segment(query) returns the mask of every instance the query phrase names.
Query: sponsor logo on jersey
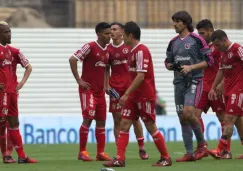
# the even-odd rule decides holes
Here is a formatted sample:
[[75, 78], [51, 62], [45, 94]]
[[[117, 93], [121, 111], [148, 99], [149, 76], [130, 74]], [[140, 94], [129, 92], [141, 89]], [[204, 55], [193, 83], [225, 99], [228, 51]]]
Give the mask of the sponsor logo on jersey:
[[232, 67], [232, 65], [227, 65], [223, 64], [221, 68], [222, 69], [231, 69]]
[[125, 64], [127, 63], [127, 60], [114, 60], [112, 63], [112, 65], [116, 65]]
[[190, 43], [186, 43], [185, 45], [185, 49], [190, 49], [191, 46]]
[[95, 66], [106, 67], [106, 65], [103, 61], [100, 61], [96, 62]]
[[12, 61], [6, 59], [2, 62], [2, 66], [9, 65], [13, 64], [12, 63]]
[[176, 63], [178, 61], [189, 61], [191, 57], [189, 56], [183, 57], [185, 56], [176, 55], [175, 58]]

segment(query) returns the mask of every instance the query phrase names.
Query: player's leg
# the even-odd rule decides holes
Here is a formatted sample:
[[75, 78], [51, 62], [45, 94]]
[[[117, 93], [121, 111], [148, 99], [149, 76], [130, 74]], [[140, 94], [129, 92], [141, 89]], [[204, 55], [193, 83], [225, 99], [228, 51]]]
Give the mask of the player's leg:
[[3, 157], [3, 163], [16, 163], [16, 159], [15, 161], [12, 157], [13, 145], [11, 141], [10, 137], [8, 133], [9, 126], [8, 125], [8, 121], [7, 123], [6, 118], [5, 116], [4, 120], [1, 120], [0, 118], [0, 145]]
[[106, 135], [105, 127], [106, 121], [106, 103], [105, 96], [100, 96], [102, 97], [95, 97], [95, 98], [97, 102], [95, 113], [96, 126], [95, 130], [95, 134], [97, 142], [97, 151], [96, 160], [99, 161], [108, 161], [112, 160], [104, 151], [105, 147]]
[[[0, 147], [2, 155], [3, 160], [4, 162], [4, 158], [6, 151], [6, 136], [5, 132], [6, 128], [6, 117], [2, 116], [1, 118], [0, 116]], [[2, 111], [1, 109], [0, 111]]]
[[92, 159], [86, 149], [87, 141], [88, 139], [89, 129], [93, 119], [94, 119], [95, 114], [95, 110], [96, 102], [93, 96], [90, 92], [85, 92], [79, 91], [80, 99], [81, 104], [83, 121], [80, 127], [79, 134], [79, 147], [78, 160], [87, 161], [92, 161]]
[[30, 158], [26, 155], [23, 148], [22, 137], [20, 133], [19, 126], [18, 107], [18, 93], [10, 93], [9, 95], [8, 93], [9, 103], [9, 107], [7, 119], [9, 126], [9, 135], [12, 142], [18, 155], [18, 163], [37, 163], [37, 160]]
[[204, 124], [203, 120], [201, 116], [202, 116], [202, 112], [208, 113], [207, 112], [210, 106], [210, 102], [209, 104], [210, 100], [208, 98], [208, 92], [203, 91], [201, 96], [200, 99], [199, 103], [196, 105], [196, 109], [195, 114], [198, 119], [199, 119], [202, 131], [204, 134]]
[[142, 160], [145, 160], [149, 158], [149, 156], [145, 150], [144, 147], [144, 141], [143, 130], [140, 120], [138, 119], [139, 120], [134, 120], [133, 123], [134, 129], [134, 133], [135, 133], [139, 148], [139, 155]]
[[[235, 124], [238, 118], [238, 116], [237, 115], [227, 114], [226, 112], [224, 119], [225, 124], [224, 129], [224, 131], [219, 141], [218, 148], [212, 150], [208, 150], [208, 153], [213, 157], [218, 159], [222, 157], [222, 155], [226, 155], [223, 153], [227, 152], [230, 153], [227, 150], [227, 144], [228, 142], [231, 138], [233, 133], [234, 127]], [[226, 111], [227, 113], [227, 110]]]
[[155, 109], [155, 101], [145, 101], [147, 102], [142, 102], [138, 103], [138, 107], [140, 116], [145, 124], [145, 126], [147, 130], [153, 138], [155, 144], [160, 154], [160, 159], [154, 164], [151, 166], [162, 166], [160, 167], [167, 166], [171, 166], [172, 164], [172, 162], [167, 149], [164, 138], [160, 131], [158, 129], [156, 125], [155, 120], [156, 114], [154, 113]]
[[117, 142], [117, 153], [116, 158], [115, 158], [111, 161], [104, 163], [104, 166], [107, 167], [125, 167], [125, 156], [126, 148], [128, 144], [129, 140], [129, 131], [131, 126], [133, 122], [133, 120], [137, 120], [139, 118], [135, 115], [139, 112], [138, 111], [136, 107], [136, 103], [132, 102], [134, 101], [127, 100], [122, 110], [121, 116], [120, 131], [119, 136]]
[[175, 84], [174, 94], [175, 98], [176, 111], [180, 120], [181, 128], [182, 132], [182, 136], [184, 144], [186, 150], [186, 154], [181, 158], [176, 159], [177, 162], [191, 161], [195, 161], [195, 158], [193, 154], [194, 153], [193, 146], [193, 142], [192, 138], [193, 136], [192, 129], [188, 121], [184, 120], [183, 118], [184, 100], [184, 94], [186, 90], [184, 81], [183, 83], [182, 81], [181, 83]]
[[[236, 127], [240, 138], [241, 143], [243, 146], [243, 113], [242, 116], [238, 118], [235, 124]], [[239, 159], [243, 159], [243, 155], [242, 155], [238, 157], [235, 158]]]
[[121, 107], [118, 100], [114, 99], [113, 100], [110, 96], [110, 99], [109, 112], [111, 112], [113, 117], [114, 122], [114, 126], [113, 130], [115, 139], [116, 141], [119, 135], [120, 128], [121, 116]]

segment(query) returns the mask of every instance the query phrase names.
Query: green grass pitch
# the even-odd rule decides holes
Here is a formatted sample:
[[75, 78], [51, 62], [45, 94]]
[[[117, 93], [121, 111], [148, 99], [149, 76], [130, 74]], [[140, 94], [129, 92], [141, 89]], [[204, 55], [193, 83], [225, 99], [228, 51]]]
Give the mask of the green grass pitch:
[[[164, 168], [158, 167], [152, 167], [151, 164], [155, 162], [159, 159], [159, 155], [153, 143], [145, 143], [145, 147], [150, 156], [149, 160], [141, 161], [138, 155], [138, 148], [136, 143], [130, 143], [127, 150], [126, 161], [126, 168], [113, 168], [117, 171], [159, 171], [163, 170], [172, 171], [243, 171], [243, 160], [238, 160], [234, 159], [230, 160], [216, 160], [210, 157], [208, 157], [196, 162], [180, 163], [176, 163], [175, 159], [182, 156], [185, 151], [182, 142], [174, 142], [172, 143], [167, 143], [167, 145], [173, 161], [173, 166]], [[39, 164], [4, 164], [0, 163], [0, 170], [3, 171], [100, 171], [102, 167], [103, 162], [83, 162], [77, 160], [78, 144], [65, 144], [61, 145], [25, 145], [25, 150], [28, 155], [39, 160]], [[243, 147], [239, 141], [232, 141], [232, 149], [233, 157], [243, 154]], [[106, 152], [111, 156], [115, 156], [116, 152], [115, 144], [106, 144]], [[89, 144], [87, 148], [91, 156], [95, 159], [96, 151], [96, 144]], [[216, 141], [212, 141], [208, 143], [210, 149], [216, 147], [217, 143]], [[15, 153], [14, 155], [15, 159], [16, 157]]]

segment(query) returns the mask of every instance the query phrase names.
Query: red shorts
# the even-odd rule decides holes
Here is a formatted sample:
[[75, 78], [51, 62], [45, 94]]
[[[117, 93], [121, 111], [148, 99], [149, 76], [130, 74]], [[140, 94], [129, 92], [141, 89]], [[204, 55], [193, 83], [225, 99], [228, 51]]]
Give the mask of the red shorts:
[[[111, 97], [110, 98], [109, 112], [113, 113], [116, 112], [121, 112], [122, 110], [122, 108], [120, 104], [119, 103], [119, 99], [115, 99]], [[120, 96], [121, 98], [125, 92], [126, 91], [120, 91], [116, 90], [117, 92]]]
[[88, 91], [79, 91], [81, 105], [83, 118], [85, 119], [89, 119], [102, 120], [100, 121], [106, 120], [106, 104], [105, 95], [98, 95], [100, 96], [95, 95]]
[[121, 113], [121, 117], [125, 119], [132, 120], [137, 120], [139, 117], [140, 116], [144, 123], [151, 121], [155, 122], [156, 118], [155, 111], [155, 101], [151, 101], [135, 102], [133, 100], [129, 100], [129, 99], [126, 101]]
[[199, 102], [197, 105], [197, 108], [202, 110], [206, 114], [210, 107], [212, 108], [213, 112], [218, 113], [222, 113], [220, 112], [225, 111], [225, 105], [222, 99], [222, 102], [220, 99], [216, 100], [210, 100], [208, 97], [209, 92], [207, 92], [203, 91]]
[[241, 117], [243, 117], [243, 93], [239, 92], [240, 93], [233, 93], [228, 96], [225, 96], [224, 98], [226, 106], [226, 114], [233, 115]]
[[18, 94], [17, 92], [15, 93], [0, 93], [0, 115], [1, 117], [12, 116], [18, 116]]

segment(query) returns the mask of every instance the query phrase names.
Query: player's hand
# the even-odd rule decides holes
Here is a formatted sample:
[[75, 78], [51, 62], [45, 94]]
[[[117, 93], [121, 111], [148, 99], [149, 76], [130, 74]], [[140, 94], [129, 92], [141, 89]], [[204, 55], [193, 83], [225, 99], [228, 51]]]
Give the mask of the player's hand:
[[217, 94], [215, 90], [213, 89], [211, 89], [208, 95], [208, 98], [211, 100], [213, 100], [217, 99]]
[[16, 91], [19, 91], [24, 85], [25, 84], [21, 82], [19, 83], [18, 84], [16, 88]]
[[166, 67], [168, 70], [172, 70], [173, 64], [171, 63], [167, 63]]
[[216, 90], [215, 90], [218, 97], [222, 97], [224, 86], [223, 84], [219, 84], [216, 88]]
[[77, 82], [79, 85], [81, 87], [86, 90], [89, 90], [90, 88], [90, 84], [89, 83], [82, 80], [83, 79], [78, 79]]
[[0, 83], [0, 92], [4, 91], [4, 84], [2, 83]]
[[192, 71], [192, 66], [190, 65], [183, 65], [181, 66], [182, 70], [180, 72], [185, 75]]
[[128, 98], [128, 94], [125, 93], [121, 98], [120, 97], [119, 104], [122, 106], [124, 106], [125, 103]]

